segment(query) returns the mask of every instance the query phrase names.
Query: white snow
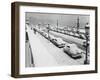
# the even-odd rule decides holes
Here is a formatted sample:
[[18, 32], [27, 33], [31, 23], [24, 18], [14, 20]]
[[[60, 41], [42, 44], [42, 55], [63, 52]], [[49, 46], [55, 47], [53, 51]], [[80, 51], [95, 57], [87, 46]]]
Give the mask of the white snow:
[[83, 45], [83, 42], [86, 40], [81, 39], [71, 36], [60, 33], [54, 32], [55, 31], [50, 31], [50, 33], [55, 34], [55, 35], [60, 36], [67, 39], [68, 41], [76, 43]]
[[42, 44], [38, 38], [37, 36], [36, 38], [36, 36], [33, 32], [29, 27], [27, 27], [28, 31], [29, 39], [32, 50], [34, 58], [35, 65], [36, 67], [41, 66], [41, 67], [44, 66], [48, 66], [57, 65], [57, 62], [55, 60], [48, 52]]
[[72, 58], [68, 55], [65, 53], [64, 52], [62, 48], [61, 49], [57, 47], [52, 43], [48, 40], [38, 33], [36, 33], [36, 36], [33, 31], [33, 30], [30, 29], [30, 27], [27, 27], [28, 35], [29, 35], [29, 39], [33, 55], [33, 56], [35, 67], [43, 67], [58, 66], [73, 65], [83, 65], [84, 61], [84, 58], [78, 59], [76, 60]]

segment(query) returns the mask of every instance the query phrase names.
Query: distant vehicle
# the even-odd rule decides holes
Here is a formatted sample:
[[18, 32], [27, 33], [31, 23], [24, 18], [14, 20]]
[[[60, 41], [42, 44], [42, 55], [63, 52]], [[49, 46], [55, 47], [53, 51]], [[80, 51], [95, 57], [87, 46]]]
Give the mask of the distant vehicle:
[[70, 32], [70, 35], [74, 36], [74, 33], [72, 32]]
[[61, 38], [57, 38], [53, 37], [55, 38], [52, 37], [51, 42], [55, 45], [60, 48], [63, 48], [65, 45], [65, 40], [64, 42]]
[[50, 39], [52, 42], [52, 40], [57, 38], [52, 35], [50, 35]]
[[77, 33], [74, 34], [75, 37], [79, 37], [79, 34]]
[[64, 33], [64, 30], [59, 31], [62, 33]]
[[42, 34], [44, 34], [44, 31], [42, 30], [38, 31]]
[[86, 38], [84, 34], [80, 34], [79, 37], [83, 39], [87, 39]]
[[43, 35], [44, 37], [48, 38], [48, 33], [44, 32]]
[[68, 54], [70, 56], [75, 59], [80, 58], [82, 57], [82, 53], [84, 53], [83, 50], [79, 49], [76, 44], [72, 44], [74, 43], [70, 44], [66, 44], [64, 48], [63, 47], [64, 52]]
[[85, 41], [84, 39], [83, 44], [84, 47], [89, 46], [90, 42], [89, 40], [86, 45], [86, 39]]

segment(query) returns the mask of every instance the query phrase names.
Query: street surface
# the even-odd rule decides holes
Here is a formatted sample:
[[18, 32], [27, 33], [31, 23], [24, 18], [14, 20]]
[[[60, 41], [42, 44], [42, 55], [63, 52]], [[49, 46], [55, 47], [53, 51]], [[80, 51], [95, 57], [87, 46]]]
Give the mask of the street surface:
[[60, 33], [54, 32], [55, 31], [50, 31], [50, 34], [55, 36], [58, 37], [62, 38], [63, 40], [69, 43], [73, 43], [77, 44], [77, 46], [83, 50], [84, 50], [86, 49], [82, 46], [84, 41], [86, 40], [81, 39], [71, 36]]
[[[33, 31], [31, 28], [27, 27], [27, 29], [29, 37], [30, 44], [32, 51], [34, 61], [35, 67], [45, 67], [49, 66], [47, 67], [52, 66], [56, 66], [71, 65], [83, 65], [84, 63], [84, 55], [83, 53], [83, 57], [79, 59], [74, 59], [72, 58], [64, 52], [63, 53], [63, 48], [59, 48], [57, 47], [47, 39], [42, 36], [42, 35], [37, 32], [35, 35]], [[58, 33], [53, 34], [55, 33], [53, 32], [50, 33], [54, 35], [56, 34]], [[71, 40], [68, 41], [73, 40], [71, 39], [67, 36], [66, 37], [67, 38]], [[59, 34], [59, 36], [61, 36], [63, 35]], [[79, 45], [79, 43], [81, 42], [77, 41]], [[64, 37], [66, 36], [64, 36], [62, 37]]]

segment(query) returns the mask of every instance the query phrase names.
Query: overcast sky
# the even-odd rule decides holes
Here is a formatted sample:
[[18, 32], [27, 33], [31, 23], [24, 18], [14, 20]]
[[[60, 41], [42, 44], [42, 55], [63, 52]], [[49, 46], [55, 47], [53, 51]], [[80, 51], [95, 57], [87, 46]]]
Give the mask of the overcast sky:
[[90, 19], [89, 15], [79, 15], [75, 14], [77, 15], [69, 14], [52, 14], [48, 13], [50, 14], [46, 13], [38, 13], [26, 12], [26, 19], [30, 19], [30, 20], [33, 25], [42, 24], [42, 25], [45, 24], [49, 24], [55, 26], [57, 25], [57, 21], [58, 19], [58, 23], [59, 27], [67, 26], [71, 26], [74, 27], [75, 26], [76, 28], [77, 24], [77, 18], [79, 17], [80, 28], [84, 28], [86, 23], [88, 22], [89, 24], [89, 17]]

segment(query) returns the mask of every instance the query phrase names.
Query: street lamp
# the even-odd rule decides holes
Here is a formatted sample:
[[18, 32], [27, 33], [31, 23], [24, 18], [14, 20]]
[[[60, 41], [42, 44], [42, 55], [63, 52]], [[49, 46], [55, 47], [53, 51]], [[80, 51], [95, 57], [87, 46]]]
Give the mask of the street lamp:
[[57, 20], [57, 33], [58, 31], [58, 18]]
[[49, 33], [50, 29], [50, 25], [49, 23], [47, 28], [48, 32], [48, 39], [49, 37]]
[[80, 26], [79, 21], [79, 17], [78, 15], [77, 22], [77, 32], [79, 35], [79, 24]]
[[38, 28], [40, 29], [40, 25], [42, 24], [38, 24]]
[[89, 23], [86, 23], [85, 27], [85, 31], [86, 41], [86, 52], [84, 64], [89, 64], [88, 57], [88, 41], [89, 29]]

